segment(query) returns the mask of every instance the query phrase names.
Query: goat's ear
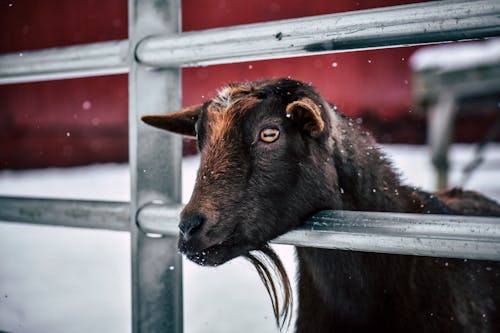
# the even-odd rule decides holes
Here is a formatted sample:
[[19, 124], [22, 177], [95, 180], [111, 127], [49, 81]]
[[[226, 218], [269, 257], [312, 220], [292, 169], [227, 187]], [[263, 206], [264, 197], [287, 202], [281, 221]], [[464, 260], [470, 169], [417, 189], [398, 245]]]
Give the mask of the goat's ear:
[[180, 134], [188, 136], [196, 137], [196, 132], [195, 125], [198, 120], [202, 104], [191, 106], [175, 112], [159, 115], [145, 115], [140, 118], [147, 124], [157, 128]]
[[287, 118], [288, 117], [295, 121], [307, 132], [313, 137], [317, 137], [321, 135], [321, 134], [325, 128], [325, 123], [321, 115], [321, 111], [319, 106], [310, 98], [305, 97], [300, 99], [289, 104], [286, 109]]

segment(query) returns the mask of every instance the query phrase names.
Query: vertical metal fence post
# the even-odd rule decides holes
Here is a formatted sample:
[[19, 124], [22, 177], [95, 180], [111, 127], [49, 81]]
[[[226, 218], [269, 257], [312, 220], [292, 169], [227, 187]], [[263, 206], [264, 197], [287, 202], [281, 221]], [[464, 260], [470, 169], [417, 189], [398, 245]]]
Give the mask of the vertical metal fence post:
[[129, 125], [129, 135], [131, 179], [131, 209], [132, 215], [131, 232], [132, 272], [132, 332], [183, 332], [182, 307], [182, 274], [181, 259], [177, 252], [177, 239], [173, 237], [153, 238], [138, 229], [136, 219], [138, 209], [154, 200], [158, 200], [168, 203], [176, 203], [181, 201], [181, 139], [147, 127], [139, 121], [141, 115], [149, 113], [162, 113], [179, 109], [181, 100], [180, 69], [161, 69], [149, 68], [137, 62], [135, 51], [137, 43], [143, 38], [152, 34], [178, 32], [180, 25], [180, 0], [129, 0], [129, 37], [131, 48], [131, 68], [129, 76], [129, 98], [130, 102]]

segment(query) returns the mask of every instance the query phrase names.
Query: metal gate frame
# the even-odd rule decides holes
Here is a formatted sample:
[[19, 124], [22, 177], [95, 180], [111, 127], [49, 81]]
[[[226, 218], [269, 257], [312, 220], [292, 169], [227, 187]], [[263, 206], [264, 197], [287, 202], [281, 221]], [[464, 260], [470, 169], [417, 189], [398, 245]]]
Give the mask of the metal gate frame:
[[[181, 103], [180, 67], [216, 64], [347, 51], [474, 39], [500, 36], [500, 3], [496, 0], [447, 0], [285, 20], [184, 33], [180, 33], [180, 0], [129, 0], [129, 40], [123, 40], [0, 55], [0, 84], [122, 73], [129, 73], [129, 140], [131, 175], [131, 199], [130, 203], [28, 198], [0, 197], [0, 220], [27, 223], [127, 231], [131, 232], [132, 288], [132, 332], [182, 332], [182, 262], [176, 248], [178, 214], [181, 208], [181, 141], [178, 137], [147, 128], [138, 121], [142, 113], [161, 113], [178, 109]], [[299, 228], [280, 237], [272, 242], [293, 245], [390, 253], [495, 260], [500, 260], [500, 218], [367, 212], [325, 211], [316, 215]], [[163, 235], [160, 239], [151, 234]]]

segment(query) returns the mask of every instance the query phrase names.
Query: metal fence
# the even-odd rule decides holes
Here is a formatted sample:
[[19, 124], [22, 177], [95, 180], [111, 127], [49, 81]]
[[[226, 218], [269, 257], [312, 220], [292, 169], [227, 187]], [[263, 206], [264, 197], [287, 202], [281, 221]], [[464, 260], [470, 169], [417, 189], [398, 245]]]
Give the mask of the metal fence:
[[[317, 54], [483, 38], [500, 36], [500, 4], [499, 0], [459, 1], [440, 1], [286, 20], [185, 33], [180, 33], [180, 0], [129, 0], [129, 39], [36, 51], [0, 55], [0, 84], [129, 72], [129, 140], [131, 175], [131, 199], [130, 203], [0, 197], [0, 220], [39, 224], [129, 231], [131, 235], [133, 332], [183, 332], [181, 259], [176, 250], [176, 239], [181, 188], [181, 141], [179, 137], [148, 129], [138, 121], [143, 112], [158, 113], [179, 108], [181, 99], [180, 67]], [[329, 211], [318, 214], [301, 227], [278, 238], [273, 242], [297, 245], [379, 252], [479, 259], [500, 260], [500, 219], [493, 218], [360, 212]], [[163, 238], [153, 238], [149, 234], [163, 234]]]

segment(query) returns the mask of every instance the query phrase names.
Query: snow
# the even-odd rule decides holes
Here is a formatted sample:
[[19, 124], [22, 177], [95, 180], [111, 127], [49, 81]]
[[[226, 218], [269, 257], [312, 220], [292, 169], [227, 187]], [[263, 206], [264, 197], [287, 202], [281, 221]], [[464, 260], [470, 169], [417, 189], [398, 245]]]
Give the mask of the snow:
[[456, 70], [473, 67], [480, 65], [500, 63], [500, 38], [496, 38], [481, 42], [471, 42], [446, 44], [418, 49], [413, 55], [410, 60], [411, 65], [415, 71], [420, 71], [432, 69], [449, 70]]
[[[130, 332], [130, 280], [129, 235], [124, 232], [104, 231], [59, 227], [25, 225], [13, 223], [0, 223], [0, 331], [15, 332]], [[236, 259], [217, 268], [201, 267], [183, 260], [184, 316], [185, 333], [213, 332], [276, 332], [271, 305], [265, 290], [252, 266], [243, 259]], [[129, 197], [128, 165], [105, 164], [74, 168], [0, 172], [0, 195], [34, 196], [43, 197], [128, 201]], [[434, 179], [426, 146], [383, 146], [409, 183], [431, 190]], [[467, 187], [481, 191], [500, 201], [500, 143], [487, 148], [485, 162], [472, 177]], [[454, 168], [451, 172], [452, 185], [461, 178], [460, 169], [473, 157], [473, 146], [455, 144], [450, 153]], [[188, 201], [194, 182], [195, 174], [199, 161], [196, 156], [183, 159], [183, 201]], [[293, 248], [289, 246], [276, 246], [290, 276], [291, 282], [295, 281], [295, 264]]]

